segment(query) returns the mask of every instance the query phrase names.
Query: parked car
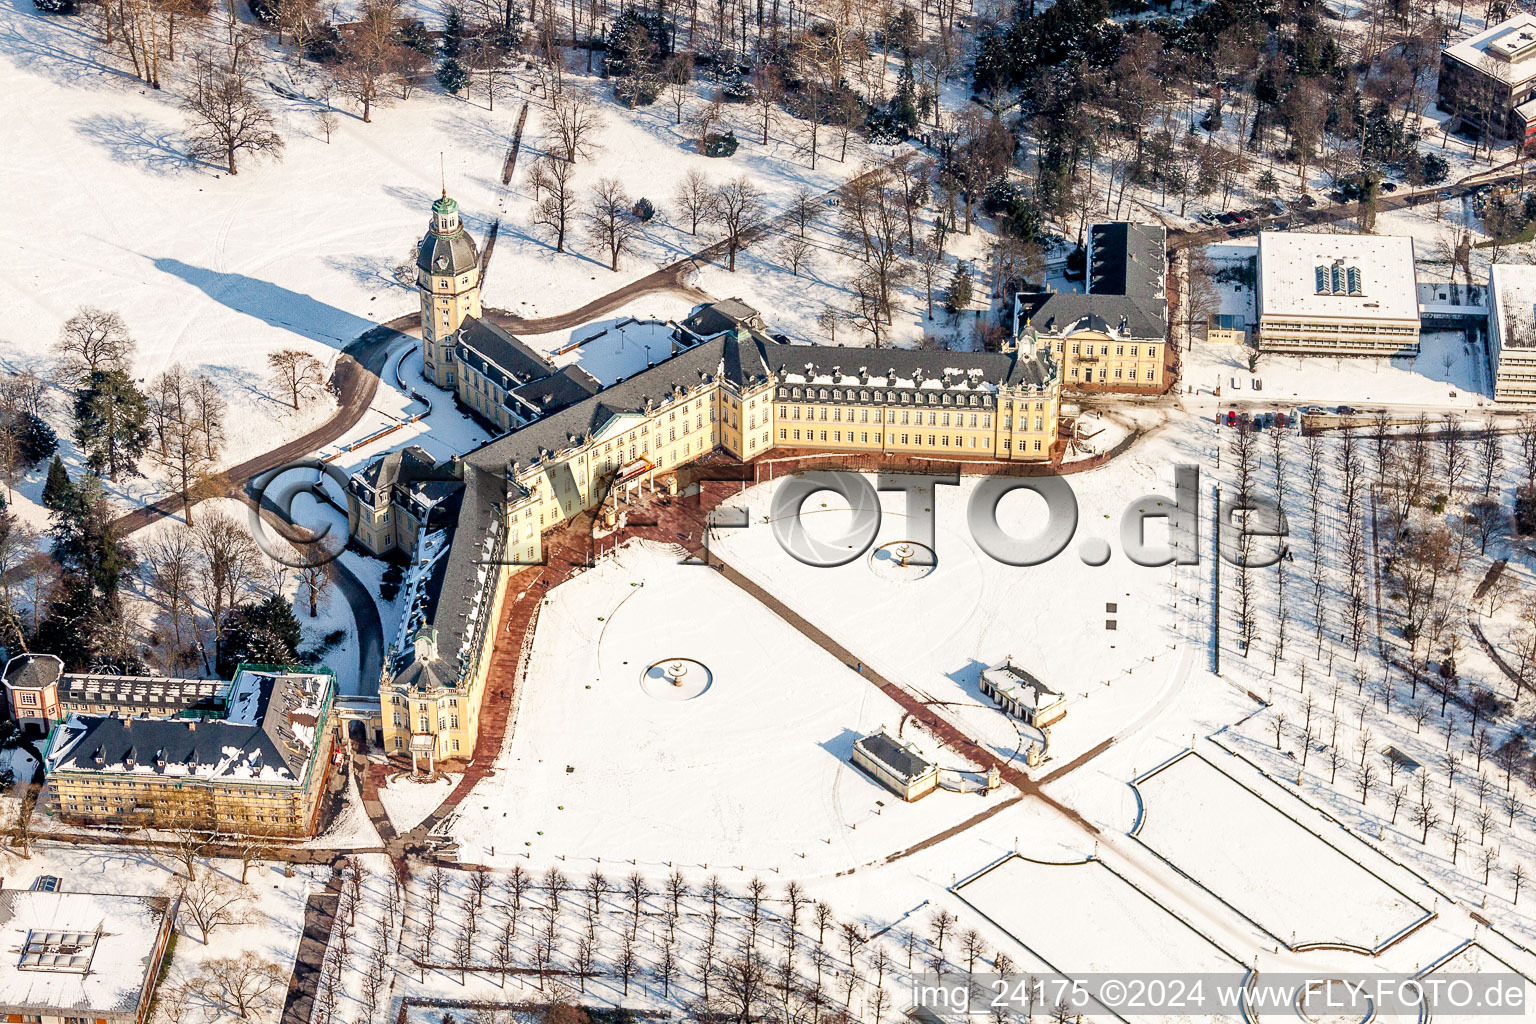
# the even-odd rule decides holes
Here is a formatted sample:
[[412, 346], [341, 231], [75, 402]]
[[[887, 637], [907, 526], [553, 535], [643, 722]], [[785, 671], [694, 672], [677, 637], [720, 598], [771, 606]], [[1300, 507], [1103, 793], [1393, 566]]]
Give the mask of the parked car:
[[1351, 416], [1355, 415], [1357, 411], [1352, 407], [1345, 405], [1340, 405], [1334, 410], [1336, 415], [1345, 416]]
[[1228, 410], [1226, 417], [1226, 424], [1229, 428], [1235, 426], [1237, 422], [1237, 414], [1236, 410]]
[[1389, 181], [1382, 181], [1380, 184], [1380, 190], [1386, 193], [1391, 193], [1396, 191], [1398, 187], [1396, 183]]
[[1320, 406], [1310, 405], [1299, 409], [1298, 413], [1302, 415], [1320, 415], [1325, 412]]
[[1276, 418], [1275, 422], [1278, 427], [1283, 429], [1289, 427], [1290, 423], [1288, 415], [1284, 411], [1276, 413]]

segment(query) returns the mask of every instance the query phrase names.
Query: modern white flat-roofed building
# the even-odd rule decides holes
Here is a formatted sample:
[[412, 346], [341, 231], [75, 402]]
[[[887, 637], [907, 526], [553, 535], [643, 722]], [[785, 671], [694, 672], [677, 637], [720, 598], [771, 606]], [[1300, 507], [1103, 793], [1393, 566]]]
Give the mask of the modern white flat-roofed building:
[[1500, 402], [1519, 404], [1536, 404], [1536, 266], [1496, 264], [1490, 268], [1489, 301], [1489, 356], [1494, 368], [1495, 399]]
[[40, 1022], [47, 1024], [141, 1024], [146, 1019], [162, 959], [175, 921], [177, 903], [170, 897], [44, 891], [0, 889], [0, 955], [10, 959], [0, 959], [0, 1013], [5, 1020]]
[[1441, 50], [1438, 105], [1467, 123], [1482, 126], [1486, 117], [1490, 135], [1524, 140], [1536, 132], [1536, 15], [1524, 12]]
[[1261, 232], [1258, 249], [1259, 348], [1264, 352], [1303, 354], [1381, 356], [1414, 355], [1418, 353], [1420, 328], [1413, 239], [1400, 236], [1346, 235], [1293, 232]]

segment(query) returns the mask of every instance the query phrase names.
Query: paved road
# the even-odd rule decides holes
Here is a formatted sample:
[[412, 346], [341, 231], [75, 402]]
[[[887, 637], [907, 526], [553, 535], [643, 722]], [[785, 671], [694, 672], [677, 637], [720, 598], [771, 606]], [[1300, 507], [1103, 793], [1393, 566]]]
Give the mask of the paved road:
[[284, 1004], [282, 1024], [308, 1024], [312, 1017], [314, 997], [320, 980], [331, 932], [339, 905], [339, 898], [342, 881], [341, 873], [334, 868], [324, 890], [310, 895], [305, 907], [304, 928]]
[[[1360, 212], [1360, 203], [1319, 205], [1309, 210], [1288, 210], [1281, 214], [1259, 218], [1236, 225], [1195, 230], [1178, 229], [1169, 232], [1168, 249], [1174, 251], [1194, 245], [1203, 245], [1257, 234], [1262, 228], [1274, 228], [1277, 222], [1284, 221], [1292, 228], [1331, 222], [1357, 216]], [[1435, 202], [1442, 194], [1449, 198], [1460, 198], [1483, 187], [1519, 180], [1527, 173], [1516, 160], [1468, 175], [1457, 182], [1411, 192], [1400, 192], [1379, 196], [1377, 203], [1378, 212], [1401, 209]]]
[[[370, 330], [346, 347], [337, 361], [332, 380], [338, 396], [338, 409], [326, 422], [300, 437], [229, 468], [224, 473], [230, 483], [230, 496], [242, 493], [251, 479], [265, 472], [310, 455], [343, 436], [356, 424], [372, 403], [385, 365], [388, 346], [405, 331], [417, 325], [420, 313], [414, 313]], [[129, 535], [159, 520], [180, 513], [182, 503], [179, 495], [173, 494], [119, 517], [113, 524], [123, 536]]]
[[530, 334], [540, 334], [573, 329], [616, 309], [637, 298], [651, 294], [674, 291], [700, 302], [713, 301], [711, 296], [687, 283], [687, 276], [697, 267], [693, 256], [655, 271], [566, 313], [542, 318], [525, 318], [508, 311], [486, 307], [483, 312], [487, 319], [511, 332]]

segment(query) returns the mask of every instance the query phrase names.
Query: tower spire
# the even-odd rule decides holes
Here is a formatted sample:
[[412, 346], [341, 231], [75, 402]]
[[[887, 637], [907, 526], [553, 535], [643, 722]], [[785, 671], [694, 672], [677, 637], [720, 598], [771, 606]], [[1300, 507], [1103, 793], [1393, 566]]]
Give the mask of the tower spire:
[[442, 186], [442, 197], [447, 199], [446, 186], [446, 181], [445, 162], [443, 153], [440, 150], [440, 171]]

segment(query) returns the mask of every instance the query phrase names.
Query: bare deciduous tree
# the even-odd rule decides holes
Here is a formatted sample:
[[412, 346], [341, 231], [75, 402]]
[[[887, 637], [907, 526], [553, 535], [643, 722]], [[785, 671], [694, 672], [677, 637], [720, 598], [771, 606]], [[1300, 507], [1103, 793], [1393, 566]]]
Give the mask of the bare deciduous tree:
[[293, 409], [298, 410], [302, 400], [308, 400], [318, 396], [325, 385], [324, 365], [314, 356], [302, 350], [294, 349], [283, 349], [268, 355], [269, 385], [286, 395]]
[[640, 224], [630, 211], [631, 201], [618, 181], [612, 178], [604, 178], [590, 190], [590, 202], [587, 213], [589, 235], [593, 243], [609, 257], [611, 271], [618, 271], [620, 258], [639, 233]]
[[60, 362], [55, 374], [60, 383], [72, 387], [79, 387], [95, 373], [115, 369], [125, 369], [132, 358], [135, 345], [120, 314], [90, 306], [82, 306], [63, 325], [52, 349]]
[[678, 183], [673, 194], [673, 199], [678, 208], [687, 213], [690, 221], [690, 235], [696, 235], [700, 221], [708, 219], [713, 201], [713, 188], [704, 174], [696, 169], [691, 169]]
[[228, 925], [232, 926], [248, 921], [251, 897], [248, 891], [234, 886], [226, 879], [209, 868], [195, 873], [181, 890], [181, 908], [197, 926], [201, 934], [203, 945], [207, 944], [210, 936], [216, 928]]
[[762, 216], [764, 208], [764, 194], [747, 177], [743, 176], [721, 185], [715, 190], [710, 209], [710, 217], [725, 229], [728, 260], [728, 268], [732, 273], [736, 268], [736, 254], [746, 245], [745, 231]]
[[571, 162], [546, 155], [534, 163], [529, 174], [529, 185], [535, 200], [533, 223], [553, 236], [556, 252], [565, 252], [565, 241], [576, 202], [574, 180], [574, 168]]
[[267, 1013], [280, 1006], [287, 986], [287, 973], [278, 965], [252, 952], [247, 952], [238, 956], [215, 958], [205, 961], [200, 971], [189, 983], [194, 993], [213, 1007], [244, 1020], [264, 1017]]
[[232, 21], [227, 39], [219, 49], [197, 53], [193, 59], [193, 74], [182, 103], [188, 119], [186, 132], [191, 156], [211, 162], [222, 162], [231, 176], [238, 174], [237, 157], [244, 155], [280, 156], [284, 146], [275, 117], [257, 98], [253, 88], [257, 64], [255, 50], [259, 37]]
[[591, 156], [598, 150], [597, 136], [605, 124], [595, 105], [574, 90], [559, 93], [552, 101], [551, 122], [553, 133], [553, 144], [548, 148], [570, 164]]

